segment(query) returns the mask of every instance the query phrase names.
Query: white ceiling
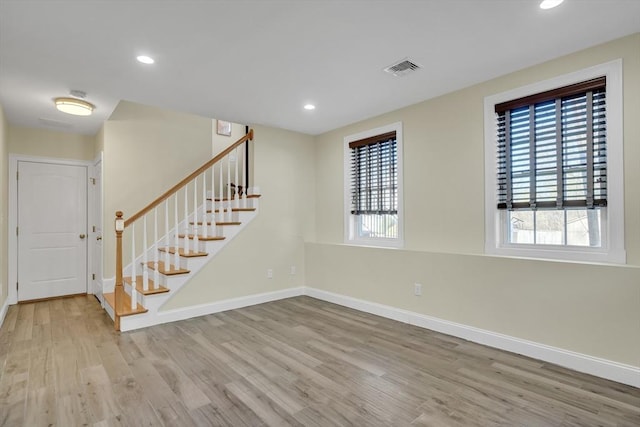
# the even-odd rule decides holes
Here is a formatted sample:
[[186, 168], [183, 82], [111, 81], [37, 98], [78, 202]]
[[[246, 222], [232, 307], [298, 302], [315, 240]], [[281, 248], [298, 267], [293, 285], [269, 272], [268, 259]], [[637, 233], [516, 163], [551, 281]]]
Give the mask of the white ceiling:
[[[594, 45], [640, 31], [640, 0], [567, 0], [555, 10], [539, 10], [539, 0], [445, 0], [331, 1], [292, 0], [288, 1], [98, 0], [0, 0], [0, 102], [11, 125], [50, 128], [94, 135], [121, 99], [241, 123], [264, 124], [314, 135], [452, 91]], [[97, 109], [92, 117], [73, 117], [55, 110], [52, 98], [67, 95], [71, 89], [83, 90]], [[407, 56], [425, 68], [400, 79], [384, 73], [382, 69]], [[156, 58], [155, 66], [137, 64], [135, 56], [144, 53]], [[308, 101], [318, 105], [314, 112], [301, 109]]]

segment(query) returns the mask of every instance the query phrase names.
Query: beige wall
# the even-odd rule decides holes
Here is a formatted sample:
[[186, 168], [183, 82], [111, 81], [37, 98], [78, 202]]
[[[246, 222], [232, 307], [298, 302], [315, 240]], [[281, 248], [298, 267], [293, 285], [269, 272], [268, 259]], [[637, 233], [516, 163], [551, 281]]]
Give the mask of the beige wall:
[[[567, 56], [447, 95], [326, 133], [316, 138], [315, 166], [316, 174], [316, 225], [317, 241], [306, 244], [307, 285], [424, 314], [640, 367], [640, 228], [640, 120], [640, 33], [628, 37]], [[487, 96], [612, 60], [622, 57], [624, 64], [625, 237], [629, 267], [604, 266], [510, 259], [484, 256], [484, 178], [483, 99]], [[343, 247], [343, 137], [397, 121], [403, 122], [404, 146], [405, 251]], [[414, 281], [422, 283], [426, 289], [420, 298], [412, 295]]]
[[[174, 112], [125, 101], [121, 101], [103, 128], [103, 213], [105, 228], [104, 237], [104, 278], [114, 277], [115, 255], [115, 236], [112, 230], [113, 219], [117, 210], [123, 211], [126, 218], [137, 212], [211, 158], [211, 119], [197, 116]], [[125, 256], [130, 247], [125, 240]]]
[[245, 135], [245, 125], [242, 124], [232, 123], [232, 129], [231, 136], [218, 135], [216, 131], [217, 121], [212, 119], [212, 126], [214, 127], [212, 131], [212, 154], [214, 156]]
[[2, 106], [0, 104], [0, 253], [2, 254], [0, 258], [0, 309], [6, 300], [8, 293], [8, 229], [8, 154], [8, 127]]
[[94, 138], [94, 158], [96, 158], [99, 154], [101, 152], [104, 150], [104, 128], [105, 128], [104, 124], [100, 127], [99, 131], [96, 134]]
[[94, 153], [95, 137], [91, 136], [51, 130], [19, 127], [15, 126], [9, 126], [8, 138], [9, 142], [8, 148], [10, 154], [16, 154], [45, 157], [64, 159], [85, 160], [94, 160]]
[[[220, 300], [305, 285], [305, 264], [304, 241], [314, 240], [315, 209], [314, 154], [313, 137], [293, 132], [260, 126], [255, 126], [254, 150], [255, 160], [254, 166], [255, 182], [263, 196], [260, 200], [259, 215], [181, 290], [162, 309], [172, 309]], [[273, 279], [267, 279], [267, 269], [273, 269]], [[296, 266], [296, 275], [290, 275], [290, 266]]]

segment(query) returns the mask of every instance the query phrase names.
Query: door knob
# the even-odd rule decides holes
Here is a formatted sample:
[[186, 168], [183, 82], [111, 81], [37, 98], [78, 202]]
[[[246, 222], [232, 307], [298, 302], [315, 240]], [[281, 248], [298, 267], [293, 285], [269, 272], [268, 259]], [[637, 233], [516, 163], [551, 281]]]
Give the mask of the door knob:
[[85, 234], [81, 234], [79, 235], [80, 239], [84, 239], [86, 237]]
[[101, 241], [102, 240], [102, 236], [98, 236], [97, 235], [96, 240]]

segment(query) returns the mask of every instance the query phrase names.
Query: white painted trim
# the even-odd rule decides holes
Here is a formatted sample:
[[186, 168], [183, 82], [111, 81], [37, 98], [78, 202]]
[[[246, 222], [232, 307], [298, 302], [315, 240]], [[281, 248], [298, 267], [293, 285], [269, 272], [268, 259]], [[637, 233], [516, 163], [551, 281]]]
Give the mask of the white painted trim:
[[1, 328], [5, 319], [6, 315], [8, 311], [9, 304], [8, 299], [5, 299], [5, 301], [1, 309], [0, 310], [0, 328]]
[[256, 294], [203, 304], [182, 308], [157, 312], [156, 317], [133, 316], [121, 317], [121, 331], [126, 331], [154, 325], [177, 321], [245, 307], [288, 298], [305, 295], [305, 287], [295, 287], [271, 292]]
[[[15, 232], [9, 231], [16, 229], [18, 221], [17, 184], [16, 176], [19, 161], [38, 162], [51, 164], [64, 165], [83, 166], [87, 168], [87, 178], [91, 169], [92, 162], [88, 161], [69, 159], [50, 158], [17, 154], [9, 154], [9, 188], [8, 201], [9, 205], [8, 220], [8, 292], [7, 300], [9, 305], [18, 303], [18, 294], [16, 285], [17, 281], [18, 263], [17, 255], [18, 247], [18, 240]], [[87, 286], [86, 291], [88, 292], [90, 282], [87, 275]], [[87, 204], [89, 203], [88, 190], [89, 187], [87, 182]], [[87, 220], [89, 219], [87, 211]], [[87, 250], [87, 258], [89, 253]], [[87, 259], [87, 267], [89, 266]]]
[[[622, 58], [609, 62], [497, 94], [485, 97], [484, 106], [485, 194], [485, 253], [498, 256], [509, 256], [574, 261], [626, 264], [626, 256], [624, 240], [624, 166], [623, 150], [624, 140], [623, 115], [623, 69]], [[501, 215], [495, 207], [497, 203], [496, 180], [497, 160], [495, 144], [496, 128], [494, 106], [499, 103], [602, 76], [607, 76], [607, 159], [608, 201], [606, 227], [602, 234], [606, 239], [605, 246], [596, 250], [588, 248], [576, 248], [557, 246], [517, 246], [504, 244]]]
[[556, 364], [577, 371], [640, 388], [640, 368], [559, 348], [522, 339], [449, 321], [393, 307], [346, 296], [314, 288], [306, 287], [304, 293], [308, 296], [347, 307], [450, 335], [495, 348], [523, 355], [547, 362]]
[[[92, 185], [89, 186], [88, 199], [88, 224], [87, 222], [88, 231], [87, 235], [92, 239], [97, 238], [97, 233], [91, 230], [94, 219], [98, 218], [99, 226], [102, 234], [104, 234], [102, 206], [104, 206], [104, 188], [102, 175], [99, 180], [100, 184], [100, 196], [99, 206], [94, 205], [96, 188]], [[92, 271], [95, 270], [94, 261], [94, 248], [93, 239], [88, 246], [87, 278], [88, 282], [88, 293], [97, 294], [97, 290], [100, 289], [100, 294], [99, 299], [102, 301], [101, 293], [103, 277], [96, 277], [95, 282], [92, 278]], [[95, 158], [90, 169], [92, 178], [96, 178], [96, 170], [99, 165], [103, 166], [103, 151], [101, 151]], [[103, 263], [104, 254], [100, 254], [100, 264], [104, 264]], [[103, 272], [103, 265], [102, 265], [99, 271]]]
[[[343, 186], [344, 202], [343, 206], [344, 218], [344, 243], [352, 245], [381, 247], [400, 248], [404, 248], [404, 221], [403, 178], [404, 173], [403, 160], [403, 126], [402, 122], [396, 122], [391, 124], [344, 137], [343, 156]], [[396, 131], [398, 180], [398, 238], [394, 239], [366, 238], [352, 238], [353, 218], [349, 211], [350, 201], [350, 188], [351, 184], [350, 179], [350, 165], [351, 153], [349, 147], [350, 142], [390, 132]]]

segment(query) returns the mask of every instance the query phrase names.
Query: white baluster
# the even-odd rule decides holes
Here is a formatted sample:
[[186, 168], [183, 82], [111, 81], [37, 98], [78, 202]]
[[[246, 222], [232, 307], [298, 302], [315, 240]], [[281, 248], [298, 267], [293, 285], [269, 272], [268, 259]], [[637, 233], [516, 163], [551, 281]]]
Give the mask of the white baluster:
[[154, 276], [153, 280], [154, 282], [154, 286], [158, 286], [159, 282], [159, 274], [158, 270], [159, 258], [159, 253], [158, 248], [159, 250], [158, 227], [158, 206], [154, 210], [154, 248], [155, 246], [154, 255]]
[[203, 174], [202, 197], [203, 206], [202, 231], [202, 236], [205, 238], [209, 237], [208, 236], [208, 226], [207, 222], [208, 220], [206, 212], [207, 203], [206, 202], [206, 170]]
[[[165, 269], [168, 269], [170, 264], [170, 255], [169, 250], [171, 246], [170, 236], [169, 221], [169, 198], [165, 202], [165, 242], [164, 263]], [[156, 266], [156, 272], [158, 272], [158, 266]]]
[[[184, 253], [188, 255], [190, 242], [188, 237], [189, 233], [188, 207], [188, 183], [184, 188], [184, 218], [185, 230], [184, 232], [187, 237], [184, 240], [183, 249], [184, 247]], [[176, 264], [176, 269], [178, 266]]]
[[194, 212], [193, 219], [194, 223], [193, 228], [194, 236], [192, 248], [195, 253], [198, 249], [199, 241], [198, 233], [199, 231], [198, 220], [198, 202], [197, 197], [198, 199], [197, 182], [197, 176], [194, 179]]
[[131, 233], [132, 237], [131, 244], [132, 264], [131, 271], [131, 309], [135, 309], [137, 306], [136, 275], [136, 258], [135, 253], [136, 255], [135, 246], [135, 222], [131, 228]]
[[147, 243], [147, 218], [146, 214], [143, 218], [143, 264], [142, 268], [143, 272], [143, 290], [147, 291], [149, 287], [148, 266], [148, 257], [147, 252], [148, 248]]
[[249, 142], [245, 142], [242, 146], [241, 154], [242, 156], [242, 180], [243, 194], [241, 199], [242, 201], [241, 205], [242, 209], [247, 207], [247, 184], [246, 179], [247, 175], [246, 166], [246, 149]]
[[[179, 233], [178, 210], [178, 192], [176, 192], [174, 199], [174, 222], [175, 226], [174, 231], [175, 229], [174, 250], [175, 250], [174, 255], [174, 266], [171, 268], [178, 268], [179, 264]], [[169, 269], [169, 266], [166, 266], [165, 269]], [[188, 236], [185, 236], [185, 239], [188, 239]]]
[[233, 204], [235, 208], [239, 207], [239, 188], [240, 182], [239, 184], [238, 168], [239, 164], [238, 153], [238, 148], [237, 146], [234, 150], [235, 160], [235, 174], [234, 179], [236, 194], [234, 198], [234, 202]]
[[218, 217], [220, 222], [223, 222], [224, 218], [223, 216], [224, 214], [224, 209], [223, 211], [224, 204], [223, 199], [222, 201], [224, 195], [223, 186], [223, 160], [220, 161], [219, 170], [219, 200], [218, 209], [219, 213]]
[[231, 179], [231, 154], [227, 155], [227, 188], [226, 219], [223, 221], [230, 221], [231, 209], [232, 198], [231, 193], [231, 185], [230, 187]]

